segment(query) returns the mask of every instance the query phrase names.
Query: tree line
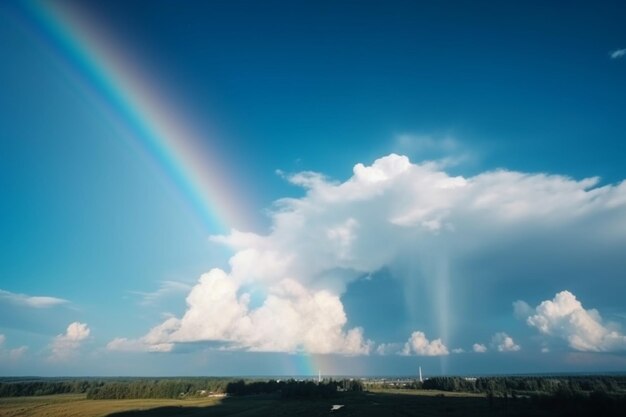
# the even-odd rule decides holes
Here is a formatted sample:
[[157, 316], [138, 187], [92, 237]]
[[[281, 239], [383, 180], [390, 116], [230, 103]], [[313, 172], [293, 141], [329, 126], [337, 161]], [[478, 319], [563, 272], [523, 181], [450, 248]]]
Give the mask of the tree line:
[[360, 381], [347, 379], [334, 381], [330, 380], [319, 384], [312, 381], [298, 381], [291, 379], [286, 381], [272, 380], [235, 380], [231, 378], [103, 378], [101, 379], [36, 379], [32, 380], [24, 379], [0, 379], [0, 397], [36, 396], [41, 395], [68, 394], [86, 394], [87, 399], [137, 399], [160, 398], [183, 398], [225, 393], [231, 395], [279, 394], [282, 398], [324, 398], [329, 397], [340, 391], [363, 391], [363, 386]]
[[66, 394], [71, 393], [86, 393], [97, 381], [77, 380], [59, 381], [55, 380], [53, 381], [27, 381], [5, 382], [0, 382], [0, 397], [38, 396], [41, 395]]
[[158, 398], [176, 398], [207, 395], [211, 393], [223, 393], [229, 383], [230, 379], [165, 379], [161, 380], [144, 380], [121, 382], [109, 382], [98, 384], [87, 390], [87, 399], [135, 399]]
[[[318, 384], [311, 381], [245, 380], [236, 380], [232, 378], [195, 378], [38, 378], [0, 378], [0, 397], [30, 396], [75, 393], [86, 394], [87, 398], [94, 399], [176, 398], [223, 393], [234, 395], [272, 394], [277, 393], [286, 398], [310, 398], [331, 396], [338, 391], [360, 391], [364, 389], [362, 382], [354, 379], [330, 380]], [[382, 382], [366, 382], [366, 388], [403, 388], [485, 393], [489, 395], [530, 396], [540, 395], [561, 398], [607, 394], [613, 396], [626, 396], [626, 376], [565, 376], [551, 377], [529, 376], [505, 376], [501, 377], [482, 377], [474, 379], [459, 377], [436, 377], [430, 378], [421, 383], [415, 380], [399, 385], [392, 385]]]
[[246, 382], [244, 380], [228, 383], [226, 390], [227, 394], [236, 396], [280, 393], [281, 398], [328, 398], [334, 396], [338, 391], [351, 392], [363, 391], [363, 385], [360, 381], [352, 379], [334, 380], [330, 380], [319, 383], [311, 381], [299, 381], [292, 379], [285, 381], [279, 381], [275, 380]]
[[205, 395], [209, 393], [223, 393], [232, 378], [105, 378], [97, 379], [40, 379], [34, 380], [8, 379], [0, 380], [0, 397], [7, 397], [30, 396], [77, 393], [84, 394], [90, 399], [127, 399], [150, 398], [175, 398], [198, 395]]
[[510, 393], [514, 392], [521, 393], [542, 393], [553, 394], [565, 391], [570, 392], [591, 392], [626, 393], [626, 377], [612, 376], [573, 376], [551, 377], [525, 376], [508, 376], [504, 377], [482, 377], [474, 379], [458, 377], [435, 377], [425, 380], [422, 385], [422, 389], [434, 389], [446, 391], [456, 391], [492, 393]]

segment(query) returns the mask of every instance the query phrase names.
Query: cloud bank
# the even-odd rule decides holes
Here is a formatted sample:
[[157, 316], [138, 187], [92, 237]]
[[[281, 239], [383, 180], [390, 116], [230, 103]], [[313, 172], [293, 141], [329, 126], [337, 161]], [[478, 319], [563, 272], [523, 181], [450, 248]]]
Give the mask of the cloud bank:
[[[366, 354], [374, 347], [362, 328], [350, 326], [341, 298], [351, 283], [390, 265], [416, 259], [422, 272], [401, 277], [407, 282], [420, 278], [437, 295], [414, 294], [435, 304], [440, 338], [431, 342], [422, 334], [414, 333], [406, 344], [410, 352], [446, 353], [447, 327], [453, 306], [447, 299], [449, 284], [445, 266], [448, 260], [479, 255], [519, 238], [531, 236], [538, 241], [547, 236], [576, 243], [570, 236], [577, 233], [585, 237], [584, 245], [600, 241], [613, 245], [626, 241], [626, 182], [598, 187], [598, 178], [589, 178], [578, 181], [560, 175], [532, 174], [502, 170], [486, 172], [470, 177], [448, 175], [438, 163], [412, 164], [407, 157], [392, 154], [376, 160], [372, 165], [356, 164], [348, 181], [335, 182], [315, 172], [303, 172], [288, 177], [290, 182], [307, 190], [303, 197], [278, 200], [271, 215], [271, 230], [265, 235], [233, 231], [228, 235], [211, 238], [234, 250], [228, 271], [214, 269], [200, 277], [186, 299], [187, 310], [182, 317], [170, 318], [139, 339], [118, 338], [108, 343], [111, 350], [143, 350], [170, 351], [176, 343], [217, 342], [225, 348], [258, 351]], [[505, 351], [520, 349], [509, 336], [503, 334], [494, 341], [495, 349]]]
[[597, 310], [593, 309], [586, 310], [574, 294], [568, 291], [561, 291], [551, 300], [545, 300], [533, 309], [524, 302], [519, 300], [515, 304], [517, 310], [522, 306], [526, 306], [525, 310], [529, 312], [526, 321], [528, 325], [538, 330], [542, 335], [564, 339], [570, 347], [579, 351], [608, 352], [626, 350], [626, 336], [619, 332], [617, 325], [612, 323], [605, 323]]

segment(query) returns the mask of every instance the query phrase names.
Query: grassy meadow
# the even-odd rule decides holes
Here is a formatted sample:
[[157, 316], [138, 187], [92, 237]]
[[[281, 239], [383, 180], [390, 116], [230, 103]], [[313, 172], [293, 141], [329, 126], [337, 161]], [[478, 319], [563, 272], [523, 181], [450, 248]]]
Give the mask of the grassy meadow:
[[205, 407], [219, 403], [220, 398], [183, 399], [185, 400], [171, 399], [136, 399], [114, 400], [88, 400], [85, 394], [60, 394], [56, 395], [0, 398], [0, 417], [28, 417], [32, 416], [61, 417], [95, 417], [106, 416], [118, 412], [132, 410], [142, 410], [168, 406], [173, 407], [184, 407], [188, 409], [195, 407]]
[[[182, 416], [187, 417], [212, 416], [216, 417], [223, 416], [326, 416], [330, 415], [351, 416], [469, 416], [533, 416], [576, 415], [570, 410], [554, 410], [537, 408], [532, 402], [519, 400], [515, 401], [497, 398], [490, 402], [484, 395], [472, 393], [454, 393], [435, 391], [411, 390], [387, 390], [374, 392], [348, 393], [327, 399], [282, 399], [275, 395], [258, 395], [241, 397], [186, 399], [179, 400], [171, 399], [91, 400], [80, 394], [68, 394], [30, 397], [0, 398], [0, 417], [94, 417], [101, 416], [122, 417], [163, 417]], [[330, 409], [333, 404], [343, 404], [344, 408], [331, 413]]]

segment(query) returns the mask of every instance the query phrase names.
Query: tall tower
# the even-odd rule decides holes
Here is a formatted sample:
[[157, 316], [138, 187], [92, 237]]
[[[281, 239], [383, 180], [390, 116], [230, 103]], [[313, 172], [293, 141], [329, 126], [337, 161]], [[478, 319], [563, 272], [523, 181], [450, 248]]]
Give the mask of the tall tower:
[[420, 383], [423, 383], [422, 373], [421, 366], [419, 366], [419, 379]]
[[318, 370], [318, 384], [322, 382], [321, 371], [322, 370]]

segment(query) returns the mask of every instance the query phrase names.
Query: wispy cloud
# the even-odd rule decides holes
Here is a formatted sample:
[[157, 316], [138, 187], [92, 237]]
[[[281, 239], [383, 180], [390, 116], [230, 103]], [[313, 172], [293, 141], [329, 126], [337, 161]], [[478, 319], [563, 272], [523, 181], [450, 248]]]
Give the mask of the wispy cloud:
[[18, 293], [14, 293], [0, 289], [0, 301], [6, 301], [16, 305], [33, 308], [49, 308], [69, 303], [69, 301], [61, 298], [46, 296], [32, 296]]
[[470, 163], [476, 160], [478, 155], [471, 151], [466, 146], [451, 135], [442, 135], [436, 136], [407, 133], [403, 133], [395, 136], [392, 146], [395, 153], [410, 155], [420, 160], [428, 160], [436, 162], [437, 166], [444, 167], [457, 166], [466, 163]]
[[618, 59], [623, 57], [626, 56], [626, 48], [622, 49], [618, 49], [613, 51], [609, 53], [611, 59]]
[[157, 290], [150, 292], [133, 291], [132, 293], [142, 297], [140, 304], [145, 305], [151, 305], [162, 299], [175, 294], [187, 294], [192, 289], [192, 285], [183, 282], [175, 281], [163, 281]]
[[0, 361], [4, 360], [8, 358], [12, 362], [16, 361], [23, 357], [27, 350], [28, 350], [28, 346], [21, 346], [17, 348], [11, 349], [5, 349], [4, 346], [6, 340], [6, 336], [0, 333]]
[[401, 353], [403, 348], [403, 344], [401, 343], [382, 343], [377, 346], [375, 351], [379, 355], [384, 355], [382, 356], [393, 354], [397, 354]]

